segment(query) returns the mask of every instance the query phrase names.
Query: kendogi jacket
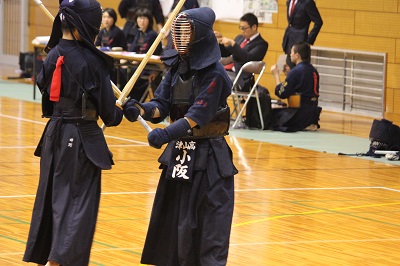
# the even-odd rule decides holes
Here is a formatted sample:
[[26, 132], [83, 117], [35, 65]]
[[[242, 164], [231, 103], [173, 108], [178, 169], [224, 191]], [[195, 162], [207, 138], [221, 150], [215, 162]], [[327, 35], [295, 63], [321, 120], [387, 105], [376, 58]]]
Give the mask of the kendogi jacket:
[[226, 100], [231, 93], [232, 82], [228, 76], [223, 66], [219, 61], [221, 57], [219, 47], [209, 21], [215, 21], [207, 16], [212, 13], [201, 13], [200, 9], [185, 10], [194, 24], [195, 32], [187, 55], [183, 56], [175, 50], [166, 51], [162, 58], [165, 64], [170, 67], [161, 83], [155, 92], [155, 97], [146, 105], [159, 109], [160, 117], [154, 118], [146, 113], [143, 118], [154, 123], [159, 123], [169, 116], [172, 123], [186, 116], [198, 124], [184, 137], [170, 142], [159, 159], [160, 163], [168, 166], [168, 172], [173, 176], [174, 167], [177, 163], [176, 158], [183, 158], [182, 149], [186, 158], [191, 158], [189, 169], [198, 170], [206, 167], [209, 154], [207, 150], [211, 148], [218, 155], [216, 159], [220, 174], [215, 176], [215, 178], [234, 175], [237, 171], [232, 162], [231, 151], [223, 136], [228, 134], [230, 115]]

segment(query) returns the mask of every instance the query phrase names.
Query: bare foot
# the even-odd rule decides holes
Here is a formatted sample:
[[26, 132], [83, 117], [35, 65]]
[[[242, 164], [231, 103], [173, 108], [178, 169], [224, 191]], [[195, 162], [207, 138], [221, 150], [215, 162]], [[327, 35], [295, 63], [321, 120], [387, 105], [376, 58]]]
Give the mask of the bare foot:
[[60, 264], [52, 261], [48, 261], [45, 266], [60, 266]]
[[317, 131], [318, 129], [318, 125], [314, 124], [312, 124], [310, 125], [303, 130], [307, 131]]

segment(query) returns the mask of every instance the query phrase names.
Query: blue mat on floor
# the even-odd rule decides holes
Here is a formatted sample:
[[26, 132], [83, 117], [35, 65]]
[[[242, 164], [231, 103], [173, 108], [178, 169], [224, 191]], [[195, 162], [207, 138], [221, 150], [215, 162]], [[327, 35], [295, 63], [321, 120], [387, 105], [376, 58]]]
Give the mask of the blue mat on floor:
[[[287, 146], [335, 154], [343, 153], [348, 154], [366, 153], [368, 151], [370, 142], [368, 138], [364, 138], [331, 133], [326, 132], [322, 129], [314, 132], [309, 131], [305, 131], [290, 133], [285, 133], [276, 131], [266, 130], [234, 129], [230, 129], [230, 136], [231, 136], [276, 144]], [[391, 164], [400, 165], [400, 161], [388, 161], [385, 157], [377, 158], [366, 156], [351, 156], [353, 157], [365, 159], [383, 163], [387, 163]]]
[[36, 88], [35, 93], [36, 99], [33, 99], [33, 84], [27, 84], [15, 81], [1, 80], [0, 81], [0, 97], [5, 97], [17, 99], [27, 101], [37, 102], [41, 102], [41, 95], [37, 87]]

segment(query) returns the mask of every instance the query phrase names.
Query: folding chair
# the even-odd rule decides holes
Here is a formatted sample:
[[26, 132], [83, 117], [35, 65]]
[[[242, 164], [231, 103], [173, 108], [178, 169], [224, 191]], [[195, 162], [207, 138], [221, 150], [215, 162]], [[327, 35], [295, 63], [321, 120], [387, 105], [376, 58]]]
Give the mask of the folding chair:
[[[257, 90], [257, 86], [266, 68], [266, 64], [262, 61], [252, 61], [245, 63], [239, 71], [236, 77], [233, 82], [232, 91], [231, 95], [233, 100], [234, 107], [231, 115], [236, 112], [236, 118], [232, 128], [235, 128], [239, 121], [242, 120], [242, 115], [251, 97], [255, 97], [256, 99], [259, 114], [261, 123], [261, 129], [264, 129], [264, 125], [262, 111]], [[258, 76], [249, 92], [243, 92], [239, 90], [238, 81], [243, 72], [251, 73], [254, 75], [258, 74]], [[240, 108], [241, 99], [246, 99], [242, 107]]]
[[151, 83], [149, 83], [149, 84], [141, 97], [139, 101], [141, 103], [145, 102], [146, 100], [147, 99], [152, 100], [150, 99], [154, 98], [153, 90], [151, 86]]

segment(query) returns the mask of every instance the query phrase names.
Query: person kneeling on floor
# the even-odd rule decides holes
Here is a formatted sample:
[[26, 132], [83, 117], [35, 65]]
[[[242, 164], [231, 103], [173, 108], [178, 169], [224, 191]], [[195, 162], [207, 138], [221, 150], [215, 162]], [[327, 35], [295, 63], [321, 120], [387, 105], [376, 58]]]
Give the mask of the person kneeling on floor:
[[276, 126], [274, 130], [286, 132], [293, 132], [305, 130], [310, 131], [315, 131], [321, 126], [318, 124], [320, 113], [322, 108], [318, 107], [319, 87], [319, 73], [310, 62], [311, 60], [311, 52], [310, 45], [305, 42], [300, 42], [293, 45], [292, 47], [290, 56], [292, 61], [296, 66], [289, 71], [284, 82], [280, 82], [279, 70], [276, 64], [271, 67], [271, 72], [274, 77], [276, 82], [275, 95], [282, 99], [289, 99], [290, 103], [290, 97], [300, 97], [299, 105], [295, 107], [291, 107], [289, 103], [289, 108], [274, 109], [274, 114], [276, 121]]

